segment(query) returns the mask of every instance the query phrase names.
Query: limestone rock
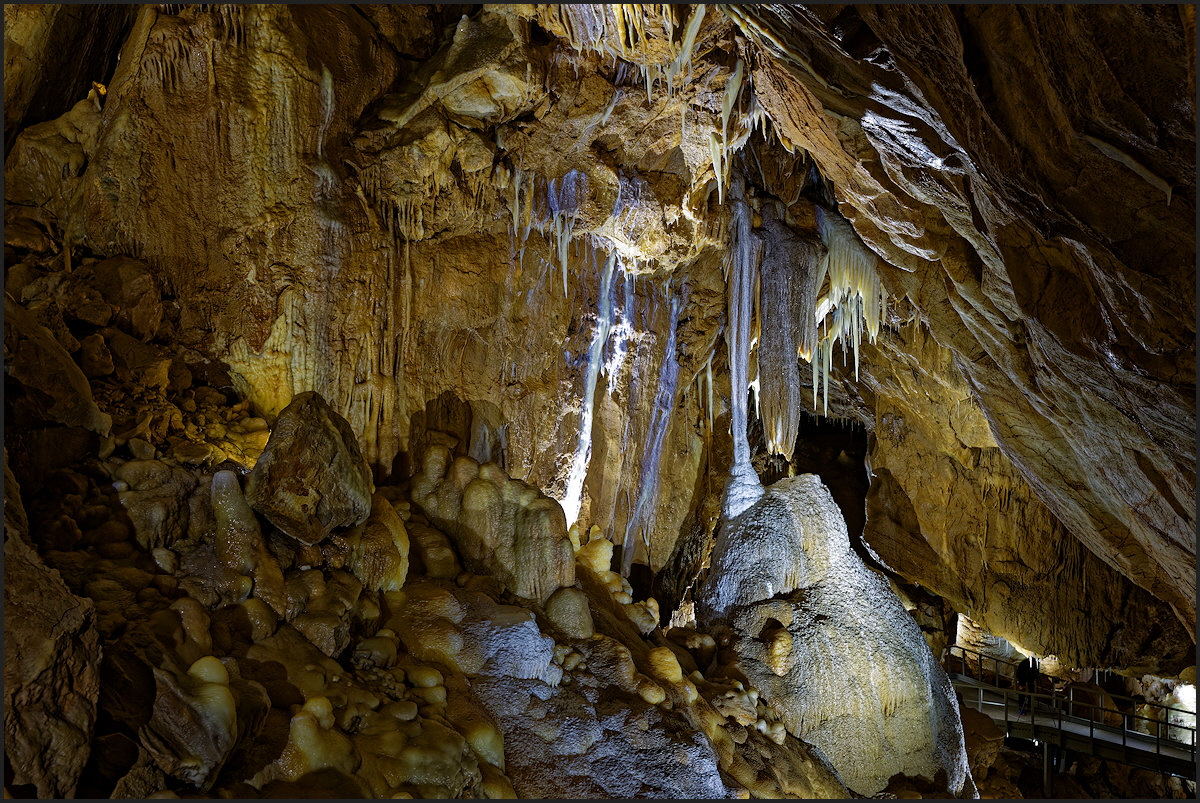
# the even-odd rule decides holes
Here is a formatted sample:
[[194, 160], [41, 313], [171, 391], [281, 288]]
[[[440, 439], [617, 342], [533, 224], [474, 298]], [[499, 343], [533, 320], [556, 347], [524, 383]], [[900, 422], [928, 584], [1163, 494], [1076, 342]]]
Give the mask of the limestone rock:
[[527, 23], [515, 16], [486, 11], [473, 19], [464, 15], [456, 27], [452, 42], [425, 65], [426, 87], [409, 108], [384, 113], [383, 117], [400, 127], [432, 104], [439, 103], [451, 120], [475, 129], [508, 120], [531, 108], [539, 99], [536, 89], [541, 83], [541, 71], [529, 52]]
[[297, 395], [279, 416], [266, 447], [250, 475], [246, 489], [246, 497], [251, 506], [282, 531], [305, 544], [314, 544], [324, 539], [333, 529], [361, 524], [370, 514], [374, 486], [369, 468], [362, 456], [355, 436], [345, 419], [332, 409], [320, 395], [311, 391]]
[[291, 619], [292, 626], [323, 653], [331, 657], [340, 655], [350, 643], [352, 629], [362, 621], [361, 608], [358, 604], [363, 586], [354, 576], [344, 571], [332, 571], [327, 579], [320, 570], [310, 568], [288, 582], [288, 611], [301, 611]]
[[923, 325], [906, 326], [896, 337], [903, 344], [904, 356], [872, 358], [876, 365], [866, 381], [875, 392], [874, 437], [870, 453], [871, 477], [864, 540], [885, 565], [900, 575], [947, 599], [956, 610], [967, 612], [990, 632], [1011, 639], [1039, 655], [1056, 654], [1073, 666], [1119, 666], [1170, 671], [1193, 661], [1192, 640], [1169, 608], [1097, 557], [1065, 528], [991, 439], [983, 414], [966, 382], [959, 377], [951, 352], [939, 346]]
[[450, 579], [457, 578], [462, 571], [461, 565], [448, 537], [436, 528], [432, 527], [423, 519], [419, 521], [412, 519], [406, 526], [411, 539], [411, 547], [428, 577]]
[[712, 558], [712, 573], [697, 595], [697, 619], [710, 624], [727, 622], [735, 634], [730, 647], [742, 672], [779, 713], [789, 732], [822, 750], [849, 788], [867, 796], [881, 791], [895, 773], [932, 779], [943, 772], [950, 793], [970, 796], [975, 791], [964, 749], [962, 728], [952, 687], [912, 619], [881, 577], [869, 570], [851, 550], [844, 521], [828, 491], [815, 475], [804, 475], [773, 484], [761, 499], [733, 521], [724, 521]]
[[162, 391], [166, 390], [170, 380], [171, 357], [161, 348], [154, 345], [141, 343], [133, 337], [119, 330], [108, 329], [104, 332], [118, 372], [133, 384]]
[[410, 538], [404, 523], [386, 497], [377, 491], [372, 497], [371, 514], [363, 525], [346, 535], [348, 549], [347, 568], [362, 582], [364, 589], [385, 592], [398, 590], [404, 585], [409, 569]]
[[186, 677], [176, 677], [169, 671], [152, 667], [156, 691], [149, 721], [139, 730], [139, 740], [164, 772], [189, 783], [202, 791], [207, 791], [235, 745], [237, 737], [237, 705], [229, 686], [229, 673], [216, 658], [210, 656], [197, 660], [189, 669]]
[[466, 566], [479, 573], [492, 575], [517, 595], [543, 603], [558, 589], [574, 584], [574, 555], [561, 506], [525, 483], [511, 479], [495, 464], [480, 465], [467, 456], [453, 459], [447, 447], [435, 445], [427, 448], [420, 473], [412, 482], [412, 501], [423, 508], [432, 521], [451, 535]]
[[112, 354], [102, 336], [98, 332], [81, 339], [80, 366], [86, 377], [90, 379], [111, 374], [114, 370], [114, 366]]
[[163, 308], [161, 296], [154, 277], [148, 266], [141, 262], [124, 257], [115, 257], [100, 262], [90, 267], [95, 276], [92, 286], [99, 290], [105, 301], [116, 307], [116, 324], [144, 342], [155, 336], [163, 320]]
[[156, 794], [166, 790], [166, 776], [157, 766], [145, 750], [141, 748], [137, 759], [134, 764], [125, 775], [121, 777], [113, 789], [111, 799], [147, 799]]
[[972, 776], [978, 786], [982, 787], [982, 783], [986, 780], [1003, 744], [1004, 735], [1002, 730], [986, 715], [967, 705], [959, 707], [964, 733], [964, 740]]
[[101, 412], [93, 399], [91, 389], [84, 374], [49, 330], [37, 323], [30, 314], [6, 296], [5, 303], [5, 344], [7, 373], [17, 381], [45, 395], [50, 401], [45, 413], [49, 419], [66, 425], [83, 427], [106, 437], [111, 427], [111, 416]]
[[90, 600], [73, 596], [58, 573], [47, 567], [28, 542], [27, 526], [16, 480], [9, 470], [5, 459], [5, 560], [4, 605], [5, 611], [4, 728], [6, 761], [11, 764], [14, 784], [33, 784], [39, 797], [73, 798], [81, 773], [88, 759], [99, 693], [100, 640], [95, 625], [95, 607]]
[[113, 472], [114, 480], [124, 484], [124, 489], [118, 492], [119, 501], [129, 516], [137, 542], [145, 549], [169, 547], [188, 534], [191, 521], [190, 496], [197, 486], [197, 480], [188, 470], [159, 461], [135, 459], [122, 464]]
[[49, 206], [56, 210], [62, 210], [74, 194], [79, 177], [96, 147], [101, 117], [99, 100], [93, 89], [92, 96], [79, 101], [61, 117], [32, 126], [22, 134], [20, 146], [15, 143], [5, 162], [6, 184], [13, 181], [13, 188], [6, 191], [6, 200], [33, 206]]
[[[1052, 8], [1028, 15], [1015, 7], [977, 9], [958, 16], [948, 7], [911, 7], [898, 15], [865, 8], [808, 17], [795, 6], [739, 6], [728, 12], [768, 53], [804, 53], [803, 62], [767, 59], [753, 74], [757, 94], [784, 136], [805, 149], [837, 187], [842, 210], [868, 244], [888, 262], [881, 277], [891, 296], [909, 296], [978, 399], [997, 443], [1063, 525], [1102, 560], [1171, 606], [1193, 640], [1195, 624], [1194, 393], [1194, 199], [1177, 201], [1172, 186], [1194, 186], [1194, 105], [1132, 78], [1149, 68], [1129, 47], [1139, 36], [1157, 42], [1154, 72], [1181, 88], [1188, 83], [1188, 35], [1177, 11], [1163, 7]], [[829, 32], [852, 24], [869, 33], [862, 50], [879, 58], [856, 58], [839, 47]], [[1170, 133], [1148, 138], [1131, 133], [1146, 125]], [[1039, 165], [1012, 184], [1016, 163]], [[979, 53], [973, 61], [942, 58], [957, 51]], [[1111, 68], [1097, 74], [1083, 66], [1101, 61]], [[965, 166], [953, 176], [942, 168], [951, 162]], [[1063, 121], [1052, 136], [1044, 121]]]
[[579, 639], [588, 639], [594, 634], [594, 627], [586, 596], [579, 588], [561, 588], [549, 597], [545, 604], [546, 613], [552, 622], [570, 638]]

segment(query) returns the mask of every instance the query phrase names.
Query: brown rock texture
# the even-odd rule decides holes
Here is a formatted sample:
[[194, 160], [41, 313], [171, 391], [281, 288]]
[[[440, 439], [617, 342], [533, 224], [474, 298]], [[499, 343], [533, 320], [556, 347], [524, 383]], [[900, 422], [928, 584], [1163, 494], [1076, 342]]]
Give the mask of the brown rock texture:
[[246, 497], [249, 504], [285, 533], [305, 544], [314, 544], [324, 539], [334, 528], [354, 526], [365, 522], [371, 510], [371, 494], [375, 491], [370, 470], [360, 452], [356, 437], [346, 421], [316, 392], [306, 392], [296, 396], [280, 414], [265, 448], [250, 474], [246, 486]]
[[[31, 524], [5, 547], [73, 630], [62, 661], [101, 666], [107, 695], [67, 692], [5, 709], [30, 740], [55, 737], [66, 720], [96, 731], [52, 770], [35, 744], [19, 755], [38, 793], [121, 794], [494, 796], [549, 793], [838, 796], [848, 791], [818, 751], [789, 733], [766, 691], [804, 628], [745, 616], [764, 688], [757, 688], [694, 616], [699, 591], [743, 575], [712, 563], [740, 408], [747, 401], [753, 468], [767, 484], [807, 472], [804, 409], [833, 427], [856, 421], [855, 446], [827, 458], [846, 477], [850, 548], [907, 594], [931, 645], [943, 645], [953, 612], [1081, 677], [1093, 668], [1195, 679], [1195, 203], [1194, 12], [1189, 6], [927, 6], [612, 4], [325, 6], [160, 4], [137, 6], [13, 6], [5, 12], [5, 442]], [[745, 387], [731, 386], [731, 286], [753, 287]], [[1026, 765], [1000, 751], [983, 793], [1026, 794]], [[1077, 775], [1084, 790], [1166, 789], [1104, 766]], [[822, 405], [816, 355], [830, 331], [828, 413]], [[849, 248], [863, 258], [849, 280], [829, 267]], [[692, 762], [687, 771], [652, 763], [676, 748]], [[832, 309], [835, 282], [867, 291]], [[928, 785], [900, 778], [892, 791], [920, 795]], [[64, 667], [47, 663], [39, 676], [62, 686]]]
[[[864, 240], [888, 260], [882, 278], [892, 295], [908, 295], [939, 344], [949, 349], [986, 416], [997, 443], [1056, 517], [1096, 555], [1169, 605], [1194, 637], [1194, 227], [1194, 113], [1181, 91], [1188, 80], [1186, 40], [1177, 10], [1165, 7], [888, 7], [749, 7], [730, 9], [742, 27], [772, 55], [756, 74], [766, 108], [788, 138], [806, 149], [836, 183], [839, 200]], [[1152, 67], [1130, 45], [1141, 37], [1156, 42]]]
[[891, 358], [889, 372], [875, 371], [867, 382], [873, 386], [875, 421], [864, 540], [891, 571], [940, 595], [988, 630], [1040, 655], [1054, 654], [1072, 667], [1119, 666], [1172, 675], [1194, 661], [1192, 638], [1168, 607], [1087, 550], [1044, 505], [997, 446], [977, 402], [955, 368], [952, 354], [938, 345], [919, 322], [901, 327], [895, 336], [903, 355]]
[[45, 566], [29, 542], [30, 535], [17, 483], [9, 469], [5, 455], [5, 568], [4, 599], [5, 617], [4, 726], [6, 763], [12, 767], [14, 785], [32, 784], [38, 797], [73, 798], [79, 777], [88, 759], [100, 688], [98, 671], [101, 649], [92, 601], [73, 595], [57, 572]]

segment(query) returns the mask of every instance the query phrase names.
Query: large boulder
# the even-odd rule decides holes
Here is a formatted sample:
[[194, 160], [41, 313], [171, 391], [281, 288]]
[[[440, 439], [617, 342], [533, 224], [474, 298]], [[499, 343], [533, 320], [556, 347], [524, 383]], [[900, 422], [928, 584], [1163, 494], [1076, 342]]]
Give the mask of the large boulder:
[[733, 520], [724, 522], [712, 556], [712, 572], [697, 596], [697, 617], [705, 625], [731, 628], [731, 647], [739, 669], [779, 713], [788, 732], [822, 750], [850, 790], [868, 796], [881, 792], [894, 774], [926, 778], [955, 796], [973, 796], [975, 788], [967, 763], [963, 732], [953, 689], [912, 618], [881, 576], [868, 569], [851, 549], [844, 520], [828, 490], [815, 475], [804, 475], [771, 485], [762, 498]]
[[27, 525], [15, 478], [8, 469], [6, 456], [5, 474], [4, 683], [4, 734], [6, 761], [12, 768], [12, 785], [33, 784], [39, 798], [72, 798], [90, 752], [99, 688], [100, 645], [93, 602], [72, 595], [58, 572], [46, 567], [27, 540]]
[[250, 506], [286, 534], [306, 544], [319, 543], [336, 528], [357, 526], [366, 520], [371, 511], [374, 486], [370, 469], [361, 452], [355, 435], [345, 418], [332, 409], [319, 393], [311, 391], [296, 395], [280, 415], [265, 448], [249, 477], [245, 494]]

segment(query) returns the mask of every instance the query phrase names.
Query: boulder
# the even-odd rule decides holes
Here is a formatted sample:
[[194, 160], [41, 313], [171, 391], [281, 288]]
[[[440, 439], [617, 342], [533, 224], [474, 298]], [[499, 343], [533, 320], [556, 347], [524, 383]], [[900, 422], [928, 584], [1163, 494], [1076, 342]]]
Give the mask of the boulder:
[[48, 398], [45, 414], [49, 419], [70, 426], [81, 426], [103, 436], [108, 436], [112, 423], [111, 416], [101, 412], [94, 400], [86, 377], [66, 350], [48, 329], [37, 322], [30, 313], [6, 296], [5, 303], [5, 353], [8, 376]]
[[169, 547], [188, 534], [191, 517], [190, 497], [197, 486], [197, 479], [185, 469], [154, 460], [134, 459], [123, 464], [112, 473], [116, 481], [124, 484], [124, 488], [118, 491], [118, 497], [133, 526], [135, 538], [144, 549]]
[[586, 595], [578, 587], [561, 588], [550, 596], [545, 605], [545, 612], [550, 621], [568, 637], [574, 639], [589, 639], [594, 633], [594, 626]]
[[28, 541], [27, 526], [16, 482], [5, 463], [4, 698], [4, 732], [6, 763], [12, 767], [12, 785], [33, 784], [39, 798], [72, 798], [89, 755], [99, 693], [100, 645], [93, 602], [72, 595], [58, 572], [46, 567]]
[[92, 268], [94, 272], [94, 285], [106, 301], [116, 308], [116, 325], [143, 341], [149, 340], [156, 334], [163, 320], [163, 303], [154, 276], [143, 262], [121, 256], [117, 256], [98, 263]]
[[143, 343], [122, 331], [113, 329], [105, 329], [118, 376], [136, 385], [165, 391], [169, 383], [169, 377], [172, 359], [161, 347]]
[[329, 406], [318, 393], [310, 391], [297, 395], [280, 414], [265, 448], [249, 477], [245, 495], [250, 506], [286, 534], [305, 544], [319, 543], [336, 528], [358, 526], [369, 517], [374, 486], [370, 469], [362, 455], [356, 438], [347, 421]]
[[80, 367], [87, 378], [94, 378], [111, 374], [115, 369], [112, 354], [102, 335], [94, 333], [85, 337], [81, 341]]
[[229, 673], [216, 657], [208, 656], [196, 660], [183, 677], [157, 667], [152, 668], [156, 689], [150, 720], [139, 730], [139, 741], [163, 771], [204, 791], [211, 786], [238, 739], [237, 702], [231, 689]]
[[402, 587], [408, 575], [410, 540], [403, 521], [387, 499], [377, 491], [373, 496], [371, 513], [365, 524], [347, 536], [348, 555], [347, 566], [368, 591], [396, 591]]

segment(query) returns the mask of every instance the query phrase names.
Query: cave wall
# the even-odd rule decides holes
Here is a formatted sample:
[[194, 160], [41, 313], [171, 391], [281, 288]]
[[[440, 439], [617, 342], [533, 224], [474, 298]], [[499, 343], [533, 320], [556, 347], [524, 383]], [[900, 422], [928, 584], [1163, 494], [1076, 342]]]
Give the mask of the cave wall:
[[[650, 31], [621, 67], [605, 51], [615, 33], [588, 27], [585, 11], [544, 6], [386, 10], [380, 7], [141, 6], [104, 95], [21, 135], [6, 163], [6, 203], [47, 209], [69, 252], [130, 255], [149, 264], [168, 295], [166, 324], [155, 334], [193, 365], [213, 359], [268, 421], [298, 392], [318, 389], [350, 422], [380, 476], [410, 447], [412, 417], [449, 390], [504, 432], [507, 471], [557, 497], [566, 487], [583, 408], [585, 358], [596, 319], [605, 249], [623, 257], [616, 293], [625, 357], [600, 377], [581, 518], [622, 539], [647, 478], [644, 464], [664, 360], [679, 363], [657, 473], [649, 542], [634, 554], [659, 571], [712, 537], [715, 459], [726, 453], [729, 382], [723, 347], [727, 215], [709, 141], [722, 130], [722, 98], [738, 57], [773, 133], [752, 146], [760, 195], [784, 198], [797, 225], [813, 218], [811, 201], [797, 196], [813, 163], [864, 241], [881, 256], [880, 275], [894, 302], [879, 343], [865, 352], [861, 380], [836, 367], [830, 408], [876, 431], [872, 462], [897, 480], [880, 483], [867, 535], [887, 561], [920, 542], [900, 571], [981, 614], [1000, 631], [1066, 654], [1137, 663], [1163, 648], [1171, 656], [1194, 630], [1194, 110], [1179, 91], [1189, 80], [1180, 12], [1171, 7], [1045, 8], [709, 7], [688, 67], [669, 88], [660, 68], [673, 60], [688, 10], [674, 11], [674, 38]], [[1071, 633], [1009, 603], [1062, 588], [1062, 606], [1086, 604], [1095, 620], [1162, 622], [1162, 638], [1119, 648], [1112, 633]], [[1071, 582], [1042, 569], [1065, 566], [1112, 587], [1078, 599]], [[954, 484], [935, 496], [921, 491], [929, 464], [954, 467]], [[885, 434], [898, 411], [924, 439], [901, 450]], [[901, 324], [915, 315], [933, 342], [915, 345]], [[1156, 42], [1151, 69], [1124, 42]], [[988, 515], [953, 521], [945, 511], [983, 505]], [[941, 388], [928, 405], [911, 400], [928, 382]], [[554, 215], [571, 183], [570, 216]], [[569, 260], [565, 291], [560, 265], [564, 240]], [[986, 599], [967, 593], [971, 586], [998, 590]], [[676, 353], [665, 354], [673, 319]], [[999, 505], [996, 485], [1015, 495]]]
[[[745, 32], [775, 57], [761, 62], [754, 75], [764, 104], [787, 137], [810, 152], [835, 183], [840, 201], [861, 236], [888, 261], [882, 277], [891, 294], [908, 296], [938, 343], [949, 350], [985, 415], [997, 444], [1056, 517], [1096, 555], [1173, 608], [1191, 634], [1195, 628], [1194, 466], [1194, 108], [1183, 91], [1194, 80], [1181, 12], [1173, 7], [936, 7], [748, 6], [729, 9]], [[1135, 41], [1156, 42], [1149, 63]]]

